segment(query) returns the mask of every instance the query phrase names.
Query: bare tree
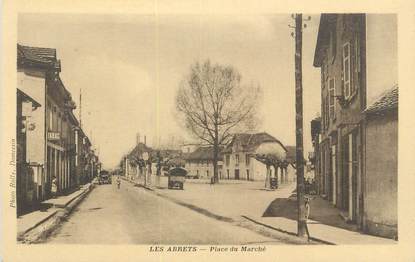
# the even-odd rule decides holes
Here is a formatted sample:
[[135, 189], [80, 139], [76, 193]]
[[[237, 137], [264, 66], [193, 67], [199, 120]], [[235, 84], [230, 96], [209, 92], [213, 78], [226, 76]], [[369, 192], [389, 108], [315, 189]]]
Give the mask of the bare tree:
[[176, 106], [178, 111], [183, 118], [183, 122], [185, 126], [190, 132], [194, 136], [206, 144], [213, 146], [214, 183], [218, 183], [218, 158], [220, 146], [225, 144], [234, 132], [251, 130], [255, 127], [258, 120], [257, 115], [257, 108], [260, 91], [260, 86], [244, 85], [241, 82], [241, 76], [236, 69], [230, 66], [225, 66], [217, 64], [213, 65], [208, 60], [202, 64], [196, 63], [191, 66], [190, 73], [181, 83], [176, 98]]

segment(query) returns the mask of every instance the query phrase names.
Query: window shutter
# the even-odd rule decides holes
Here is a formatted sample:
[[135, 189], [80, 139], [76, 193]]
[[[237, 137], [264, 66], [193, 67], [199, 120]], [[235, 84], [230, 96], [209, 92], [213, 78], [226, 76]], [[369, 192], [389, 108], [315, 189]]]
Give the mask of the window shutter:
[[356, 88], [355, 87], [355, 82], [356, 84], [355, 78], [356, 74], [355, 72], [356, 68], [355, 61], [356, 63], [355, 52], [355, 45], [354, 40], [356, 39], [353, 39], [350, 44], [350, 95], [352, 96], [354, 93]]
[[346, 99], [350, 96], [351, 92], [351, 77], [352, 79], [351, 73], [352, 71], [350, 67], [351, 67], [351, 60], [350, 62], [351, 57], [350, 50], [351, 52], [350, 43], [348, 42], [343, 45], [343, 75], [344, 91], [344, 95]]

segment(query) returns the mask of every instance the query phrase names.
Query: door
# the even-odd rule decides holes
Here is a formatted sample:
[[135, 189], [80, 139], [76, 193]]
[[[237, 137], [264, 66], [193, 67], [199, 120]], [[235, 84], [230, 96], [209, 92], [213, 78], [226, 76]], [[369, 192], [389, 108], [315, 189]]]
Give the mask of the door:
[[337, 177], [336, 162], [336, 145], [333, 145], [331, 151], [331, 161], [332, 173], [331, 171], [332, 177], [332, 202], [335, 206], [336, 203], [337, 185], [336, 186], [337, 180], [336, 175]]
[[352, 195], [351, 202], [352, 207], [351, 212], [350, 218], [354, 221], [357, 221], [357, 206], [358, 202], [357, 195], [357, 178], [358, 168], [357, 147], [357, 143], [356, 134], [355, 132], [351, 134], [351, 144], [352, 142], [351, 151], [351, 164], [350, 162], [352, 175], [351, 176], [351, 185], [352, 189], [351, 191]]
[[342, 186], [341, 195], [341, 208], [344, 210], [349, 210], [349, 148], [349, 138], [350, 137], [346, 136], [342, 139], [342, 171], [341, 182]]
[[240, 179], [239, 174], [239, 169], [235, 169], [235, 179], [238, 180]]

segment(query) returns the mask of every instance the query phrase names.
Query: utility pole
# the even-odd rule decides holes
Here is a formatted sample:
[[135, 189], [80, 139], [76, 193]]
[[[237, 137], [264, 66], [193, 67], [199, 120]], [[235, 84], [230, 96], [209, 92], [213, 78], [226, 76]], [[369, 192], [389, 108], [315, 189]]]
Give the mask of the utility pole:
[[79, 108], [79, 122], [81, 130], [82, 128], [82, 89], [80, 89], [80, 93], [79, 100], [80, 103]]
[[302, 14], [295, 14], [295, 87], [295, 96], [296, 118], [296, 162], [297, 184], [297, 206], [298, 210], [297, 235], [300, 237], [305, 237], [306, 233], [305, 201], [304, 200], [304, 170], [303, 137], [303, 103], [302, 80], [302, 29], [303, 27]]

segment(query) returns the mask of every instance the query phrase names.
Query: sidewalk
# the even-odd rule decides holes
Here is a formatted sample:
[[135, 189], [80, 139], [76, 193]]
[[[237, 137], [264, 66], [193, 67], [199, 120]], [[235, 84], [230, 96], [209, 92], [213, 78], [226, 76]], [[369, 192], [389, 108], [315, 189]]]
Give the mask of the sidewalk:
[[92, 184], [88, 183], [80, 187], [80, 189], [70, 194], [65, 196], [61, 196], [56, 198], [47, 200], [41, 203], [42, 209], [24, 215], [17, 218], [17, 235], [19, 240], [23, 240], [26, 234], [31, 234], [35, 229], [44, 224], [58, 215], [58, 212], [63, 211], [70, 212], [72, 209], [83, 196], [90, 191]]
[[[297, 229], [297, 204], [294, 192], [296, 186], [295, 183], [287, 184], [282, 184], [278, 190], [272, 191], [265, 190], [262, 181], [247, 181], [223, 180], [218, 184], [210, 185], [208, 181], [200, 180], [186, 180], [183, 190], [167, 190], [167, 177], [160, 177], [160, 185], [156, 186], [154, 175], [150, 188], [158, 195], [207, 215], [224, 221], [235, 222], [247, 219], [259, 225], [292, 235], [296, 235]], [[311, 237], [315, 240], [330, 244], [395, 244], [398, 242], [393, 240], [359, 233], [355, 225], [346, 223], [340, 216], [338, 210], [320, 197], [316, 197], [310, 201], [311, 213], [308, 226]], [[135, 180], [135, 184], [142, 184], [142, 180]]]

